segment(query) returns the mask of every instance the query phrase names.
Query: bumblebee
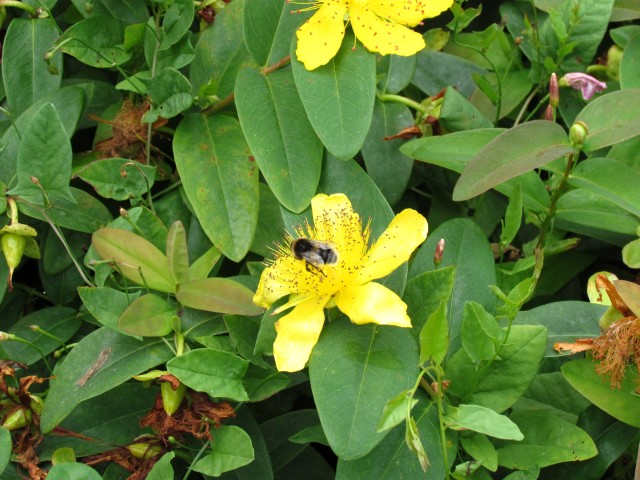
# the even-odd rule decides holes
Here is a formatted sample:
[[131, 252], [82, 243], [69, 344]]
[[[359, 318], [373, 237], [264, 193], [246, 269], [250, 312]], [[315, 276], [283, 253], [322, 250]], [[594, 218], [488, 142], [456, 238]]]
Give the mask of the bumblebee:
[[320, 268], [325, 265], [332, 265], [337, 263], [338, 259], [338, 255], [336, 251], [329, 243], [305, 238], [299, 238], [293, 240], [291, 243], [291, 250], [294, 257], [299, 260], [304, 260], [309, 265], [313, 267]]

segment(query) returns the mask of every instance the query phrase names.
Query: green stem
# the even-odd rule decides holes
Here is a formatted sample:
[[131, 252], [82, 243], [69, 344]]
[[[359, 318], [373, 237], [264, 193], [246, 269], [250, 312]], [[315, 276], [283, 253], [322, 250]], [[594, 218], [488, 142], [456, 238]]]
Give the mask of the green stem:
[[[444, 422], [444, 414], [443, 395], [438, 393], [436, 399], [438, 410], [438, 418], [440, 435], [443, 459], [443, 463], [446, 474], [446, 479], [450, 479], [448, 457], [446, 435], [446, 428]], [[435, 370], [437, 382], [439, 387], [439, 391], [443, 393], [442, 376], [442, 372], [441, 368], [436, 368]]]
[[0, 0], [0, 7], [13, 7], [27, 11], [30, 15], [35, 16], [39, 15], [37, 9], [21, 1], [13, 0]]
[[13, 334], [9, 334], [9, 340], [11, 340], [19, 342], [29, 346], [37, 351], [44, 362], [48, 371], [52, 376], [53, 371], [44, 353], [38, 346], [31, 342], [27, 340], [17, 336]]
[[377, 96], [381, 101], [385, 102], [390, 101], [403, 104], [420, 112], [424, 114], [428, 111], [425, 106], [413, 100], [399, 95], [391, 94], [381, 94]]

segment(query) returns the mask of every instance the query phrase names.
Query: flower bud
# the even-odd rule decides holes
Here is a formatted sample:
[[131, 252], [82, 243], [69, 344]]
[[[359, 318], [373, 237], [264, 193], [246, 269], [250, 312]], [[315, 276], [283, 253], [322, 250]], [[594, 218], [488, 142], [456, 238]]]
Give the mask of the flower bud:
[[162, 399], [163, 401], [163, 408], [167, 414], [170, 416], [177, 411], [185, 396], [186, 392], [186, 386], [181, 382], [176, 390], [173, 389], [170, 382], [163, 381], [160, 385]]
[[442, 237], [438, 242], [436, 248], [433, 259], [434, 266], [437, 268], [441, 263], [442, 261], [445, 245], [445, 241]]
[[11, 289], [13, 288], [12, 281], [13, 272], [20, 262], [23, 255], [26, 242], [26, 238], [20, 235], [9, 233], [4, 233], [0, 238], [0, 242], [3, 254], [4, 254], [6, 262], [9, 267], [9, 285]]
[[550, 78], [549, 87], [549, 102], [551, 107], [556, 108], [559, 103], [559, 91], [558, 80], [556, 74], [552, 73]]
[[154, 457], [158, 456], [162, 450], [160, 446], [156, 445], [151, 445], [148, 443], [136, 443], [130, 445], [126, 447], [133, 456], [138, 459], [143, 460], [147, 460]]
[[19, 407], [9, 414], [5, 419], [3, 423], [3, 427], [10, 431], [16, 430], [22, 428], [26, 426], [30, 423], [32, 416], [31, 412], [23, 407]]
[[586, 125], [582, 122], [578, 121], [571, 126], [569, 132], [569, 138], [572, 144], [576, 147], [581, 148], [585, 141], [588, 134], [588, 130]]
[[554, 109], [554, 108], [550, 103], [545, 110], [544, 119], [550, 121], [554, 121], [555, 114]]

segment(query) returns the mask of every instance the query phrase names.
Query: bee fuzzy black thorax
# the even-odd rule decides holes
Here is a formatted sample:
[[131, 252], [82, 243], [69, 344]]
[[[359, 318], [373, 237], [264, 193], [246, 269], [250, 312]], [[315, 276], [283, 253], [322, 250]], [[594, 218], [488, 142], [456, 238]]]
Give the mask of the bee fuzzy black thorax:
[[320, 268], [325, 265], [335, 265], [338, 261], [338, 254], [335, 248], [329, 243], [302, 237], [292, 240], [291, 245], [291, 252], [296, 259], [305, 261], [309, 265]]

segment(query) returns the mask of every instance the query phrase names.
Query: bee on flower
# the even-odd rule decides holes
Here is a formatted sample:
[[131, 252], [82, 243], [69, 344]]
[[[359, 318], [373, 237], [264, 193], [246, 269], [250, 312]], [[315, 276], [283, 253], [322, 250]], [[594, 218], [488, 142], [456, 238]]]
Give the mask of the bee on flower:
[[299, 2], [312, 4], [303, 10], [317, 10], [315, 14], [298, 29], [296, 56], [308, 70], [312, 70], [329, 62], [337, 53], [344, 37], [346, 24], [350, 23], [356, 36], [369, 51], [379, 53], [383, 55], [392, 54], [407, 56], [413, 55], [426, 46], [421, 34], [406, 27], [415, 27], [425, 19], [435, 17], [452, 6], [453, 0], [319, 0], [312, 2]]
[[349, 199], [343, 194], [326, 195], [320, 194], [311, 199], [313, 226], [308, 225], [295, 231], [301, 239], [289, 239], [290, 246], [281, 245], [272, 264], [263, 271], [254, 300], [255, 304], [268, 308], [281, 297], [289, 296], [288, 301], [273, 312], [274, 314], [293, 309], [276, 323], [277, 336], [273, 348], [277, 368], [281, 371], [298, 371], [304, 367], [320, 335], [325, 319], [324, 308], [338, 307], [355, 324], [372, 323], [410, 328], [411, 322], [406, 312], [407, 306], [396, 294], [375, 280], [386, 276], [408, 260], [413, 251], [426, 239], [428, 228], [427, 220], [415, 210], [407, 209], [398, 214], [379, 238], [369, 247], [370, 228], [363, 226], [359, 216], [353, 209]]

